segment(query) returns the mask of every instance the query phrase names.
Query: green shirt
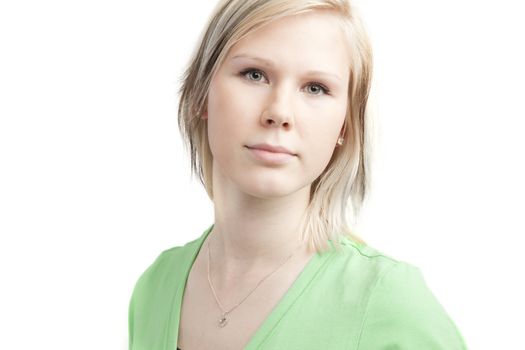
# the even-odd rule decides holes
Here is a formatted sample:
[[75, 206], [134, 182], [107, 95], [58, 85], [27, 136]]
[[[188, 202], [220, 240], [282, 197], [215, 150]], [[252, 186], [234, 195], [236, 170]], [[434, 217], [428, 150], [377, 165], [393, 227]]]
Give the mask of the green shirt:
[[[411, 264], [388, 257], [368, 245], [360, 245], [347, 238], [342, 238], [343, 251], [339, 254], [334, 248], [322, 254], [315, 253], [303, 270], [248, 343], [245, 349], [320, 350], [378, 350], [385, 349], [443, 350], [468, 349], [458, 329], [427, 286], [419, 269]], [[129, 350], [176, 350], [183, 293], [190, 270], [205, 239], [213, 227], [212, 224], [200, 237], [184, 245], [165, 250], [157, 258], [142, 274], [134, 287], [129, 306]]]

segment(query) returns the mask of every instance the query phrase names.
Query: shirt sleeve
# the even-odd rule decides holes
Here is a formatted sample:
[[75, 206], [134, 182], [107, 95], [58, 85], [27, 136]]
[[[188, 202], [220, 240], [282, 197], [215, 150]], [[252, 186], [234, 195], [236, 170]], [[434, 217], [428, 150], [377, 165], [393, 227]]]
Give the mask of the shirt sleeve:
[[465, 342], [456, 326], [427, 286], [420, 270], [413, 265], [403, 262], [397, 262], [389, 268], [380, 276], [370, 295], [357, 348], [361, 350], [371, 349], [378, 350], [409, 350], [413, 349], [440, 350], [463, 350], [467, 349]]

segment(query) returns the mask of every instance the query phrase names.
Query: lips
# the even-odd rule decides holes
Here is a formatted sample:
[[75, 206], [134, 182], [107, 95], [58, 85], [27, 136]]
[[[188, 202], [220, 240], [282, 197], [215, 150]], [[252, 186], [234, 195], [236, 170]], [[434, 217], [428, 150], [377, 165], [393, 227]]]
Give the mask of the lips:
[[256, 145], [247, 146], [248, 148], [253, 149], [257, 149], [275, 153], [284, 153], [292, 155], [296, 155], [295, 153], [282, 146], [277, 146], [266, 144], [254, 144]]

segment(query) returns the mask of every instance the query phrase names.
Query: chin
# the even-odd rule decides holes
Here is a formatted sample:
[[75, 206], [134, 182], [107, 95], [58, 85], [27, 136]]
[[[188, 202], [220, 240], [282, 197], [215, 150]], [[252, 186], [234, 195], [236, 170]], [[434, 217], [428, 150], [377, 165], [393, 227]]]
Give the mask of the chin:
[[264, 199], [279, 198], [288, 196], [294, 193], [303, 188], [302, 184], [295, 183], [291, 183], [288, 181], [284, 181], [275, 179], [267, 180], [258, 180], [252, 178], [249, 183], [245, 183], [241, 186], [241, 190], [245, 193], [253, 197]]

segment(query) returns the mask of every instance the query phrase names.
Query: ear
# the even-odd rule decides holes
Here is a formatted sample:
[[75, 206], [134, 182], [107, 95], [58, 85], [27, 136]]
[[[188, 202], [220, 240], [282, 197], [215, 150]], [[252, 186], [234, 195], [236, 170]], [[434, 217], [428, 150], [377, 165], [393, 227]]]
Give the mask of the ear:
[[347, 126], [346, 119], [341, 129], [339, 137], [340, 137], [344, 138], [345, 136], [346, 128]]
[[201, 117], [201, 119], [205, 119], [204, 120], [208, 119], [208, 114], [207, 107], [202, 114]]
[[339, 134], [338, 141], [337, 139], [336, 147], [341, 146], [343, 144], [345, 135], [346, 127], [346, 120], [343, 124], [343, 125]]

